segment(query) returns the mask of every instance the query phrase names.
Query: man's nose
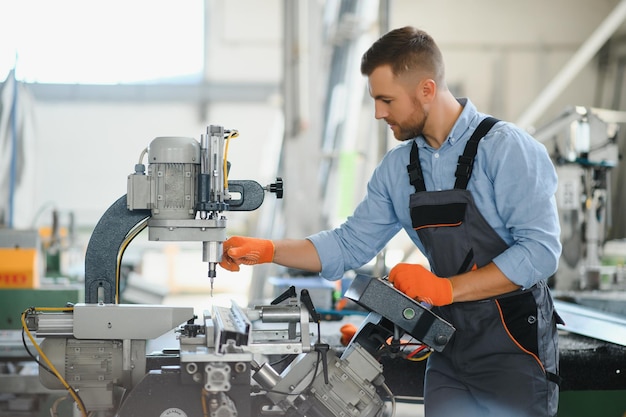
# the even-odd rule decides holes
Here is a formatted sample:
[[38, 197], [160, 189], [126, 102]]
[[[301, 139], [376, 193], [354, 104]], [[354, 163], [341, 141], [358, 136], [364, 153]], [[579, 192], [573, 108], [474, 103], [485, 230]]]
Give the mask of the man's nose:
[[378, 104], [375, 104], [375, 118], [378, 120], [386, 118], [388, 115], [388, 113], [384, 107]]

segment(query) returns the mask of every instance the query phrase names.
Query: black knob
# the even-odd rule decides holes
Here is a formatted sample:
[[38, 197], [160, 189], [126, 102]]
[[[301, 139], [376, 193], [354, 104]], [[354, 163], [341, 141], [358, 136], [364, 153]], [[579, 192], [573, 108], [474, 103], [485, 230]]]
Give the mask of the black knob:
[[282, 199], [283, 197], [283, 193], [284, 189], [283, 185], [283, 181], [281, 177], [277, 177], [276, 182], [269, 185], [269, 191], [277, 194], [277, 198]]

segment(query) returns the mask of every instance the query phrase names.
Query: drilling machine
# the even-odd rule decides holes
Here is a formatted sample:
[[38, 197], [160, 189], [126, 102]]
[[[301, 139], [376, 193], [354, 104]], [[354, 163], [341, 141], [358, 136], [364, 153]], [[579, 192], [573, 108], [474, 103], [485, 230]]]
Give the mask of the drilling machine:
[[[229, 163], [226, 158], [229, 140], [237, 136], [238, 132], [226, 130], [221, 126], [211, 125], [201, 137], [199, 144], [194, 138], [174, 137], [156, 137], [142, 153], [134, 173], [128, 176], [128, 192], [114, 203], [104, 214], [94, 229], [87, 249], [85, 263], [85, 303], [117, 303], [119, 291], [119, 260], [129, 242], [147, 226], [149, 241], [200, 241], [203, 246], [203, 261], [208, 263], [208, 276], [211, 281], [215, 278], [217, 265], [221, 259], [222, 244], [226, 239], [227, 218], [221, 213], [225, 211], [254, 211], [263, 203], [265, 191], [276, 193], [278, 199], [283, 197], [283, 181], [278, 177], [276, 182], [265, 187], [252, 180], [228, 180]], [[142, 161], [146, 153], [149, 162], [147, 175]]]

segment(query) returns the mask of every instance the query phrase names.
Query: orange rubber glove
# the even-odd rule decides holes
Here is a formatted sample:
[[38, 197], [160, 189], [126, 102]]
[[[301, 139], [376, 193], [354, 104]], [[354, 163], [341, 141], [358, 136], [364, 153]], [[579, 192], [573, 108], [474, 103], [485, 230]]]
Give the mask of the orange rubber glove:
[[347, 346], [350, 342], [356, 333], [358, 329], [355, 325], [351, 323], [349, 323], [342, 325], [340, 329], [341, 335], [340, 342], [343, 346]]
[[441, 306], [453, 303], [453, 290], [451, 280], [444, 278], [440, 278], [419, 264], [411, 264], [401, 263], [393, 267], [389, 274], [389, 281], [393, 283], [394, 287], [408, 296], [421, 302], [425, 302], [434, 306]]
[[237, 236], [233, 236], [225, 241], [223, 245], [223, 254], [220, 266], [225, 269], [231, 271], [240, 271], [239, 264], [250, 265], [273, 262], [274, 253], [274, 245], [271, 240], [245, 237]]

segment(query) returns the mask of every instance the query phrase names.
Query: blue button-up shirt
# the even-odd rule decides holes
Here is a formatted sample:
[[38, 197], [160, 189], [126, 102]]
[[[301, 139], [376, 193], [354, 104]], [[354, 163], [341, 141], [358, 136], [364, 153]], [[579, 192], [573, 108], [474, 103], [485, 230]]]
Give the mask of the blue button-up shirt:
[[[561, 252], [560, 227], [555, 198], [557, 183], [556, 171], [544, 146], [521, 129], [510, 123], [500, 122], [480, 141], [468, 189], [472, 194], [478, 210], [497, 233], [510, 247], [492, 261], [512, 282], [527, 288], [555, 273]], [[485, 115], [479, 112], [469, 99], [459, 99], [464, 108], [446, 140], [438, 150], [430, 147], [422, 136], [401, 143], [388, 152], [375, 170], [367, 185], [367, 193], [352, 215], [340, 227], [307, 237], [317, 249], [322, 265], [321, 275], [328, 279], [340, 279], [345, 271], [360, 267], [372, 259], [400, 229], [404, 229], [412, 241], [424, 253], [424, 247], [412, 226], [409, 207], [409, 196], [416, 191], [410, 184], [407, 172], [413, 140], [417, 142], [426, 189], [430, 191], [454, 189], [457, 161], [471, 135]]]

